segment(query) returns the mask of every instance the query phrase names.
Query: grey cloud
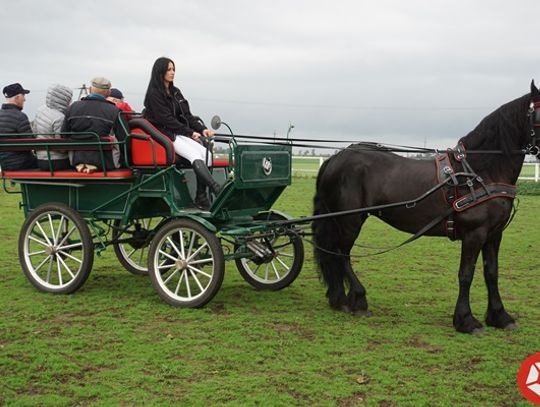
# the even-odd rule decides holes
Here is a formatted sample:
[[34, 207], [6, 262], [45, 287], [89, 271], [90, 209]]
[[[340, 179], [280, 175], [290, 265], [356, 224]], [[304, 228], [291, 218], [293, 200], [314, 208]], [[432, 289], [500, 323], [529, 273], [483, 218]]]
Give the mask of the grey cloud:
[[193, 111], [208, 121], [213, 113], [219, 113], [240, 133], [285, 135], [289, 122], [295, 123], [295, 137], [368, 140], [444, 148], [451, 145], [496, 107], [527, 92], [530, 80], [537, 74], [540, 60], [535, 35], [540, 4], [535, 0], [512, 2], [499, 0], [457, 1], [444, 0], [435, 2], [384, 0], [373, 2], [347, 1], [239, 1], [216, 2], [208, 0], [166, 1], [98, 1], [74, 2], [65, 0], [33, 2], [22, 0], [2, 3], [3, 15], [25, 15], [24, 25], [15, 18], [0, 27], [3, 42], [0, 52], [1, 61], [0, 85], [19, 81], [32, 90], [25, 109], [31, 118], [43, 102], [46, 88], [53, 83], [63, 83], [75, 89], [97, 75], [109, 77], [115, 86], [121, 88], [130, 103], [140, 110], [153, 61], [163, 55], [171, 57], [177, 64], [177, 83], [191, 102]]

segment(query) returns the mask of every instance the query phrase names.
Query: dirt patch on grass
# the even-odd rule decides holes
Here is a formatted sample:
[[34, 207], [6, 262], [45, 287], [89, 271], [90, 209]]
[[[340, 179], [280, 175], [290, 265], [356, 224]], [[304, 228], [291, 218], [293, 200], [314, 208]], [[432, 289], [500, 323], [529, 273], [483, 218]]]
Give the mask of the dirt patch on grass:
[[223, 303], [219, 303], [215, 302], [217, 303], [212, 304], [210, 311], [213, 314], [218, 315], [225, 318], [230, 317], [230, 313], [225, 309], [225, 304]]
[[363, 392], [356, 392], [351, 395], [351, 396], [337, 400], [337, 406], [340, 407], [350, 407], [359, 405], [359, 403], [365, 403], [366, 401], [366, 394]]
[[408, 343], [408, 345], [413, 347], [422, 349], [429, 353], [434, 353], [432, 354], [441, 353], [445, 351], [442, 347], [429, 344], [420, 337], [418, 336], [414, 336]]
[[315, 333], [311, 330], [306, 329], [298, 324], [276, 323], [274, 324], [270, 324], [271, 329], [275, 331], [280, 334], [283, 333], [292, 333], [309, 341], [315, 340]]

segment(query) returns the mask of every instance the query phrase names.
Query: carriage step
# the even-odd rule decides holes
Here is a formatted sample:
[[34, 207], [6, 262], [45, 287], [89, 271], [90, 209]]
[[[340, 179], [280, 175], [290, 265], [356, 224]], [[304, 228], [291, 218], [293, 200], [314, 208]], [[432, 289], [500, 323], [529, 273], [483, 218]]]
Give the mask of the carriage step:
[[250, 241], [246, 242], [246, 247], [256, 256], [262, 258], [272, 257], [273, 256], [273, 252], [265, 245], [257, 241]]

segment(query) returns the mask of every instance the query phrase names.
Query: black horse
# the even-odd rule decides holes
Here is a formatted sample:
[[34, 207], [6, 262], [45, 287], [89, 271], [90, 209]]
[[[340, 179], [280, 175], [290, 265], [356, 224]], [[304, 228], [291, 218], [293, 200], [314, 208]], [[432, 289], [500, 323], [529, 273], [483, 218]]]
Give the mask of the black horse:
[[[530, 93], [502, 106], [483, 119], [474, 130], [460, 140], [456, 148], [436, 157], [435, 161], [406, 158], [372, 144], [354, 144], [334, 155], [323, 164], [318, 174], [314, 202], [314, 216], [361, 208], [373, 208], [366, 212], [316, 217], [312, 224], [315, 246], [315, 256], [322, 278], [328, 287], [327, 294], [331, 308], [358, 315], [369, 315], [365, 289], [353, 271], [350, 260], [350, 252], [363, 224], [369, 215], [374, 215], [399, 230], [433, 236], [448, 236], [462, 241], [459, 274], [459, 292], [453, 319], [455, 330], [467, 333], [477, 333], [483, 330], [482, 325], [472, 314], [469, 301], [469, 293], [478, 256], [482, 251], [485, 283], [488, 291], [486, 325], [511, 329], [517, 327], [514, 318], [506, 312], [498, 290], [498, 254], [504, 228], [511, 216], [516, 184], [526, 153], [539, 155], [535, 128], [540, 126], [540, 92], [532, 81]], [[408, 205], [387, 206], [410, 200]], [[350, 289], [346, 294], [345, 285]]]

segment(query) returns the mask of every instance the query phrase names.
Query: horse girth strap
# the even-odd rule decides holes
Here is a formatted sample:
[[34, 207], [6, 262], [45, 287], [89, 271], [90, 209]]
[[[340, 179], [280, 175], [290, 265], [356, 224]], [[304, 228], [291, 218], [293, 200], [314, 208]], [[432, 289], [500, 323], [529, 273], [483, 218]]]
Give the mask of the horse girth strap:
[[484, 187], [479, 188], [455, 200], [452, 204], [453, 209], [457, 212], [462, 212], [468, 209], [485, 202], [491, 199], [503, 197], [503, 198], [514, 199], [516, 195], [516, 187], [512, 185], [497, 183], [491, 183], [493, 184], [488, 184]]
[[[514, 199], [516, 195], [516, 186], [502, 183], [493, 183], [487, 184], [475, 173], [466, 160], [465, 148], [459, 144], [452, 152], [456, 160], [461, 163], [466, 173], [456, 173], [453, 168], [449, 157], [450, 151], [443, 154], [439, 154], [435, 157], [437, 182], [442, 182], [446, 181], [446, 186], [441, 189], [445, 201], [449, 206], [450, 210], [445, 221], [445, 226], [449, 239], [455, 240], [457, 236], [453, 218], [455, 212], [462, 212], [475, 206], [495, 198], [503, 198]], [[468, 187], [469, 192], [465, 194], [460, 194], [459, 186]], [[466, 179], [464, 183], [459, 182], [458, 177]], [[476, 189], [474, 186], [475, 182], [479, 185]]]

